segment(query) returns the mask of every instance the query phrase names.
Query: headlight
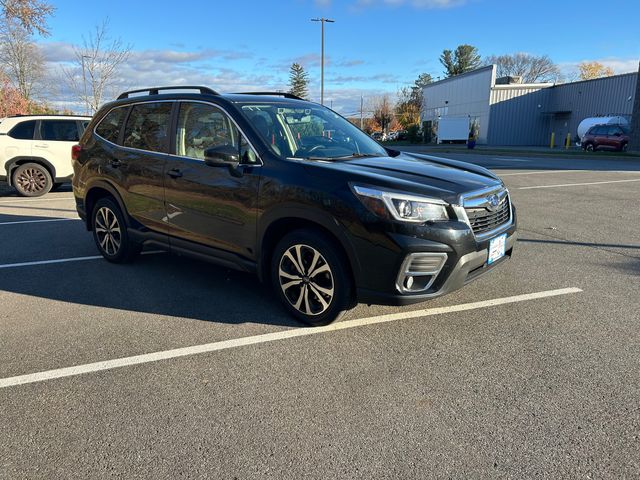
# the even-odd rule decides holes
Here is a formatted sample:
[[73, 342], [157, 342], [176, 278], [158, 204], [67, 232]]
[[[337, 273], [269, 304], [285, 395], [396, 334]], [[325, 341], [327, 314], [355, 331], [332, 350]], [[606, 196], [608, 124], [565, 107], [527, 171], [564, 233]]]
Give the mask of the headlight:
[[446, 209], [446, 202], [438, 199], [434, 199], [412, 195], [384, 191], [373, 188], [354, 185], [351, 187], [362, 203], [379, 216], [385, 217], [387, 212], [395, 219], [401, 221], [419, 223], [430, 221], [446, 220], [449, 218]]

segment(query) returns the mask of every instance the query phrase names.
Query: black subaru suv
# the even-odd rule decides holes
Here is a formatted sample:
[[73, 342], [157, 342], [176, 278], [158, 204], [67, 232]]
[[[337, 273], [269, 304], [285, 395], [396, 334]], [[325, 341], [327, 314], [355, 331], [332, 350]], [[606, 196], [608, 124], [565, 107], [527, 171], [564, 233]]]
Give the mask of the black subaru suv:
[[400, 305], [423, 301], [456, 290], [512, 255], [515, 240], [516, 214], [508, 192], [501, 180], [484, 168], [452, 160], [395, 151], [383, 147], [332, 110], [289, 94], [260, 92], [222, 95], [205, 87], [164, 87], [126, 92], [99, 110], [72, 153], [74, 171], [73, 186], [78, 213], [92, 232], [99, 251], [109, 261], [119, 263], [132, 260], [145, 244], [211, 261], [223, 266], [257, 274], [261, 279], [270, 281], [285, 307], [299, 319], [313, 326], [330, 323], [358, 302]]

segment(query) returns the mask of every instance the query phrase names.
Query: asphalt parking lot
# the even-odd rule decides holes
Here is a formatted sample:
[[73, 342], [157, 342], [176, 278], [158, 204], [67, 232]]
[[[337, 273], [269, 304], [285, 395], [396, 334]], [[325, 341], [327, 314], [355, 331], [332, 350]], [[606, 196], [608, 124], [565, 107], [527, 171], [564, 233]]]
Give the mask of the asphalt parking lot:
[[167, 254], [150, 252], [131, 265], [111, 265], [99, 258], [91, 237], [77, 217], [70, 188], [36, 199], [22, 199], [5, 189], [0, 200], [0, 478], [328, 478], [638, 478], [640, 470], [640, 161], [625, 160], [458, 156], [491, 168], [503, 177], [519, 210], [519, 239], [513, 259], [454, 294], [427, 303], [400, 308], [360, 305], [333, 327], [310, 329], [292, 322], [269, 292], [254, 277]]

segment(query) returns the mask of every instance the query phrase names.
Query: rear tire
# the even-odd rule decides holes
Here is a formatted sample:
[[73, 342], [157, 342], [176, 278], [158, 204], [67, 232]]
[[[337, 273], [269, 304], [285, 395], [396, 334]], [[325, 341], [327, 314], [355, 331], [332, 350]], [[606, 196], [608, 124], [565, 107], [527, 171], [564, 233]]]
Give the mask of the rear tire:
[[132, 241], [128, 234], [124, 215], [116, 202], [111, 198], [106, 197], [98, 200], [93, 209], [91, 220], [94, 240], [98, 249], [104, 258], [110, 262], [115, 263], [130, 263], [140, 252], [143, 246]]
[[621, 146], [620, 151], [623, 152], [627, 152], [628, 150], [628, 143], [623, 143]]
[[12, 181], [13, 186], [17, 190], [19, 195], [26, 197], [38, 197], [46, 194], [52, 189], [53, 183], [51, 175], [47, 169], [41, 165], [36, 163], [26, 163], [17, 167], [14, 171]]
[[347, 262], [342, 253], [326, 235], [319, 231], [305, 229], [294, 231], [284, 236], [275, 247], [271, 261], [271, 280], [273, 288], [286, 309], [297, 319], [311, 326], [327, 325], [340, 318], [351, 306], [353, 286]]

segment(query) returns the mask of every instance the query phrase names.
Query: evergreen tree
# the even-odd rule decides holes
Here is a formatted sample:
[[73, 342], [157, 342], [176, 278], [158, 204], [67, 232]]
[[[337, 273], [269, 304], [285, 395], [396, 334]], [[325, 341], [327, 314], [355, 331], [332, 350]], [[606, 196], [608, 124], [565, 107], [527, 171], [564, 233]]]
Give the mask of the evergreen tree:
[[309, 82], [307, 73], [301, 65], [297, 63], [293, 63], [290, 69], [290, 79], [289, 83], [290, 87], [289, 93], [290, 93], [304, 99], [308, 99], [308, 84]]
[[464, 44], [466, 45], [459, 45], [455, 51], [448, 50], [444, 50], [440, 58], [440, 62], [445, 68], [445, 74], [449, 77], [461, 74], [478, 68], [481, 64], [481, 58], [476, 47]]

